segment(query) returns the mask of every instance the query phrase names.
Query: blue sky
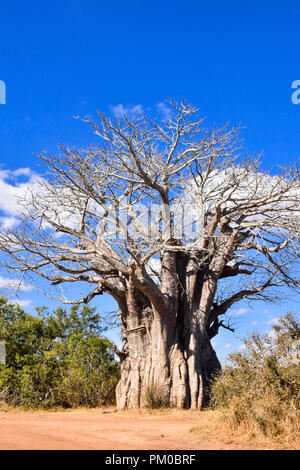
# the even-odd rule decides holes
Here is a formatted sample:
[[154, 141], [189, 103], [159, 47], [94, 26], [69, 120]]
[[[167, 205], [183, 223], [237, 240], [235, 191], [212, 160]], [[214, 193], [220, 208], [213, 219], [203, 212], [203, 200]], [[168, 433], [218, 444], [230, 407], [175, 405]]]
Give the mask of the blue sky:
[[[151, 112], [167, 98], [184, 98], [200, 108], [200, 112], [207, 117], [207, 124], [241, 123], [247, 127], [243, 133], [247, 147], [252, 154], [264, 151], [263, 163], [266, 168], [295, 161], [300, 155], [300, 106], [292, 103], [292, 83], [300, 78], [300, 6], [298, 0], [256, 0], [245, 2], [226, 0], [147, 1], [135, 0], [120, 1], [70, 0], [48, 2], [0, 0], [0, 79], [6, 83], [6, 105], [0, 104], [0, 154], [1, 170], [10, 170], [11, 182], [16, 174], [11, 172], [27, 167], [39, 171], [35, 154], [45, 149], [55, 153], [58, 142], [83, 146], [90, 141], [91, 135], [86, 127], [73, 119], [73, 115], [94, 115], [96, 110], [111, 112], [118, 104], [128, 109], [138, 105]], [[279, 306], [253, 305], [253, 311], [240, 311], [236, 337], [255, 327], [262, 330], [268, 329], [273, 318], [291, 308], [297, 310], [298, 304], [286, 302]], [[225, 331], [215, 340], [217, 350], [222, 356], [241, 342], [230, 333]], [[23, 299], [31, 300], [30, 307], [44, 303], [44, 299], [30, 291], [22, 294]], [[0, 208], [4, 217], [7, 211], [4, 192], [7, 187], [2, 185]], [[105, 298], [99, 298], [100, 310], [110, 309], [114, 306]]]

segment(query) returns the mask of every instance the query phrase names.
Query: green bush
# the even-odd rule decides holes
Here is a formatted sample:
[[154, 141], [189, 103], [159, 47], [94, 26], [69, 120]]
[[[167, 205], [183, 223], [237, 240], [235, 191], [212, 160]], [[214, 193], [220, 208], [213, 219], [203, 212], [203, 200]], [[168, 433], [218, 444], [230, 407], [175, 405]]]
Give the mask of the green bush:
[[0, 365], [0, 401], [13, 405], [20, 405], [28, 407], [46, 407], [61, 406], [65, 407], [84, 406], [100, 406], [114, 403], [115, 388], [119, 378], [119, 363], [115, 360], [109, 341], [102, 336], [103, 332], [99, 316], [94, 309], [88, 306], [74, 306], [68, 311], [60, 307], [50, 314], [46, 308], [39, 308], [36, 315], [30, 315], [18, 306], [10, 303], [4, 298], [0, 298], [0, 339], [6, 343], [6, 365]]
[[259, 431], [268, 436], [275, 436], [286, 433], [299, 433], [300, 417], [300, 357], [296, 355], [300, 337], [300, 325], [294, 314], [289, 314], [279, 319], [278, 325], [274, 325], [272, 334], [261, 335], [254, 332], [248, 339], [244, 339], [245, 350], [229, 355], [230, 362], [215, 380], [212, 387], [211, 396], [212, 407], [223, 409], [223, 416], [234, 429], [240, 426]]

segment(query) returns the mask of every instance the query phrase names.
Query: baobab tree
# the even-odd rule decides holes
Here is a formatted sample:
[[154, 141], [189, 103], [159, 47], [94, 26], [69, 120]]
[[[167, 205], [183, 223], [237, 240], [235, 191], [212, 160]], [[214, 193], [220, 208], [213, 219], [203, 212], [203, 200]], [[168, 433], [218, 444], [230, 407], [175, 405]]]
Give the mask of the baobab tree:
[[121, 378], [116, 391], [117, 403], [120, 409], [143, 407], [148, 387], [155, 387], [175, 406], [199, 409], [206, 404], [211, 376], [220, 370], [220, 364], [210, 341], [223, 328], [231, 329], [225, 315], [236, 303], [246, 299], [275, 300], [282, 286], [297, 290], [296, 265], [299, 255], [299, 168], [294, 166], [277, 169], [273, 176], [260, 168], [259, 158], [245, 154], [240, 142], [240, 128], [205, 129], [197, 109], [185, 103], [170, 102], [170, 119], [160, 122], [141, 115], [131, 119], [113, 120], [100, 113], [96, 121], [84, 118], [98, 138], [97, 144], [80, 149], [61, 146], [58, 156], [43, 153], [39, 156], [46, 170], [20, 202], [22, 209], [19, 227], [1, 233], [0, 247], [5, 254], [5, 267], [24, 276], [41, 277], [58, 286], [84, 282], [90, 288], [82, 298], [63, 301], [71, 303], [88, 302], [96, 296], [107, 293], [117, 301], [123, 346], [115, 349], [121, 360]]

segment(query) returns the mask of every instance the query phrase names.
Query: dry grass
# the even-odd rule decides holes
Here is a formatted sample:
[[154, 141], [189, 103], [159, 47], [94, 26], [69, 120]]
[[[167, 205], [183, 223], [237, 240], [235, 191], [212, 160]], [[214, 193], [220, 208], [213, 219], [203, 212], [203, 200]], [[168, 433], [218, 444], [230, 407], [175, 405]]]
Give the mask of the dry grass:
[[209, 410], [200, 412], [199, 421], [199, 426], [189, 430], [193, 436], [201, 441], [212, 442], [217, 441], [225, 447], [229, 445], [241, 449], [245, 448], [260, 449], [277, 449], [281, 450], [288, 449], [300, 449], [300, 438], [298, 433], [292, 433], [288, 425], [286, 431], [276, 436], [267, 436], [249, 426], [245, 423], [237, 427], [232, 426], [230, 422], [224, 419], [224, 414], [219, 410]]
[[196, 419], [198, 424], [190, 429], [189, 434], [189, 438], [196, 442], [204, 442], [213, 444], [217, 443], [225, 448], [242, 449], [278, 449], [282, 450], [287, 449], [300, 449], [300, 435], [296, 432], [292, 431], [287, 421], [286, 428], [280, 435], [271, 437], [267, 436], [246, 424], [235, 427], [230, 421], [224, 418], [224, 412], [220, 410], [206, 410], [202, 411], [194, 410], [164, 409], [159, 409], [155, 410], [147, 409], [116, 411], [114, 408], [107, 412], [116, 412], [118, 416], [142, 418], [173, 417], [183, 421], [190, 419]]
[[155, 409], [141, 408], [143, 409], [127, 410], [118, 411], [115, 408], [115, 412], [120, 416], [124, 416], [140, 418], [173, 417], [184, 420], [185, 419], [190, 419], [199, 418], [200, 412], [197, 410], [185, 410], [173, 408], [165, 408]]
[[224, 419], [224, 413], [220, 410], [207, 410], [203, 411], [193, 410], [165, 409], [159, 409], [155, 410], [147, 409], [116, 411], [118, 410], [111, 408], [104, 411], [109, 413], [113, 412], [120, 416], [142, 418], [173, 417], [183, 421], [190, 419], [196, 419], [198, 424], [190, 429], [189, 436], [193, 441], [204, 442], [208, 442], [212, 444], [217, 443], [223, 445], [225, 449], [229, 447], [239, 449], [300, 449], [300, 435], [296, 432], [292, 432], [287, 422], [285, 430], [278, 436], [266, 436], [246, 424], [234, 428], [229, 421]]

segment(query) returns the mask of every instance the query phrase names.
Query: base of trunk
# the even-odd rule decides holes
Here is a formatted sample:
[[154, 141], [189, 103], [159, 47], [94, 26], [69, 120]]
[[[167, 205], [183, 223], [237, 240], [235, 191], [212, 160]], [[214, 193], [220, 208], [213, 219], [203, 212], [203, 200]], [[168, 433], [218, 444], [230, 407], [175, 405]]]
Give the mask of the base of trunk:
[[[185, 408], [200, 409], [207, 405], [209, 400], [209, 389], [211, 381], [213, 375], [221, 370], [220, 364], [208, 338], [205, 334], [201, 340], [196, 342], [191, 336], [188, 350], [184, 351], [176, 344], [166, 349], [166, 345], [156, 337], [154, 341], [150, 342], [146, 351], [132, 351], [121, 364], [121, 378], [116, 390], [117, 408], [121, 410], [128, 408], [140, 408], [147, 407], [151, 408], [167, 406], [179, 408]], [[138, 330], [135, 334], [141, 334]]]

